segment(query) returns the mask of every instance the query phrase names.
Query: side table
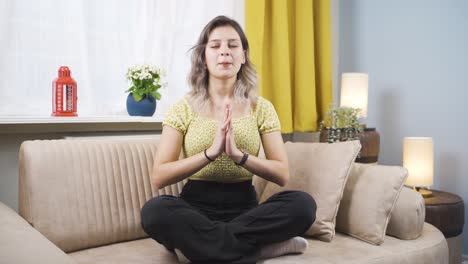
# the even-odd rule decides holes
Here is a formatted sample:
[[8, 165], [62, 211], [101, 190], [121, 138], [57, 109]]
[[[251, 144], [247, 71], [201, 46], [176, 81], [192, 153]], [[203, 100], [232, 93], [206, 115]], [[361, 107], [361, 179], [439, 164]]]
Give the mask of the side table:
[[436, 190], [432, 190], [433, 196], [424, 198], [426, 211], [425, 221], [437, 227], [445, 236], [449, 249], [449, 264], [460, 264], [462, 260], [462, 245], [463, 239], [462, 235], [464, 222], [464, 202], [459, 196], [451, 193]]

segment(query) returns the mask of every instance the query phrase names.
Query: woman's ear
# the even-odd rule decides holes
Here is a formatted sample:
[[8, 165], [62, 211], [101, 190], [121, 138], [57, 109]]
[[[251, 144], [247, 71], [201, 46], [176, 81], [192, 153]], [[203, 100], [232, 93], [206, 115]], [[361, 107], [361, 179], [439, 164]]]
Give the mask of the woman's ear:
[[242, 64], [245, 64], [246, 60], [246, 51], [245, 49], [243, 53]]

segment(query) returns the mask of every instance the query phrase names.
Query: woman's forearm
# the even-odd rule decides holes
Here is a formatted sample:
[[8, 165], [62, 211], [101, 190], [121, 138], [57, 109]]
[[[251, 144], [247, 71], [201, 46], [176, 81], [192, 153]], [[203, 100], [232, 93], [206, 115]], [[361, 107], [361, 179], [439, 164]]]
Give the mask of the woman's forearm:
[[286, 185], [289, 179], [289, 170], [287, 162], [283, 161], [271, 160], [264, 159], [251, 155], [250, 154], [247, 160], [243, 167], [254, 174], [268, 181], [270, 181], [282, 186]]
[[210, 162], [205, 156], [203, 152], [184, 159], [174, 161], [165, 163], [158, 164], [153, 171], [153, 183], [155, 188], [159, 189], [164, 187], [178, 182], [184, 180], [204, 167]]
[[[154, 170], [153, 177], [153, 183], [155, 188], [159, 189], [186, 179], [210, 163], [210, 162], [204, 155], [204, 153], [200, 153], [181, 160], [161, 164]], [[281, 186], [285, 185], [289, 179], [289, 172], [287, 164], [284, 162], [273, 160], [262, 159], [252, 155], [249, 155], [247, 162], [242, 166], [246, 169], [256, 175], [267, 180], [275, 183]]]

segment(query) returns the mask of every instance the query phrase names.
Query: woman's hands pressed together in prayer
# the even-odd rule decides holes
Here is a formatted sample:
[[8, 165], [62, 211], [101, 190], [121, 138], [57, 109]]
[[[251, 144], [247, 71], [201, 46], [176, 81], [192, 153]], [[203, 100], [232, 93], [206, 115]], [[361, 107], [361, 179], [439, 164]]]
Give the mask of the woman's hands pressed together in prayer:
[[232, 109], [230, 104], [226, 104], [224, 112], [224, 116], [223, 123], [221, 123], [216, 134], [216, 136], [211, 147], [207, 149], [207, 154], [211, 159], [215, 159], [219, 156], [224, 152], [235, 162], [238, 163], [242, 158], [243, 153], [238, 148], [235, 142], [235, 140], [232, 125]]

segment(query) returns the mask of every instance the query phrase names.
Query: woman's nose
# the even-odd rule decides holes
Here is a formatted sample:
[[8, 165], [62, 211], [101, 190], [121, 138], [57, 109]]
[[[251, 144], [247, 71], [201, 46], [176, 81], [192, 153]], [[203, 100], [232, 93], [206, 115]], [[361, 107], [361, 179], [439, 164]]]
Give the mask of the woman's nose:
[[230, 51], [228, 47], [225, 46], [221, 48], [220, 53], [221, 51], [221, 56], [228, 56], [230, 55]]

